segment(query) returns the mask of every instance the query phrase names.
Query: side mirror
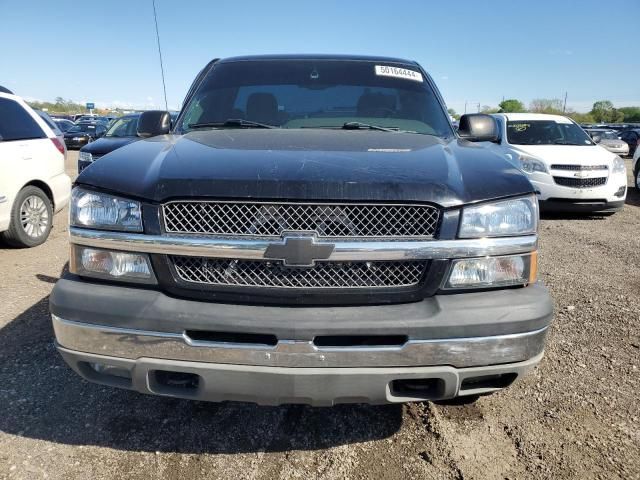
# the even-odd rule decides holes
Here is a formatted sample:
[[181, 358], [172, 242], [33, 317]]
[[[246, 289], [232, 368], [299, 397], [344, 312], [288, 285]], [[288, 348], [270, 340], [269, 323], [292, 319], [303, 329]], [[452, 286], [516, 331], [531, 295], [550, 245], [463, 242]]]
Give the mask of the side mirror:
[[488, 141], [497, 143], [499, 140], [499, 132], [495, 118], [486, 114], [465, 114], [460, 119], [458, 133], [461, 138], [473, 142], [479, 142]]
[[593, 142], [597, 144], [599, 144], [601, 141], [601, 136], [597, 135], [594, 135], [592, 138]]
[[156, 110], [143, 112], [140, 116], [137, 126], [137, 135], [143, 138], [153, 137], [159, 135], [164, 135], [169, 133], [171, 125], [171, 118], [169, 112]]

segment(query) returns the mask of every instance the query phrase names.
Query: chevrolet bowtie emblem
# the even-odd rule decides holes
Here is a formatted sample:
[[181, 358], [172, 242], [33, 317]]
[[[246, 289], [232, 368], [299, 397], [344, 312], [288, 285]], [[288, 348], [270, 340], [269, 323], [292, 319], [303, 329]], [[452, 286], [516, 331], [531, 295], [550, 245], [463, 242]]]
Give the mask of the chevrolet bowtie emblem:
[[315, 236], [311, 234], [305, 235], [297, 235], [284, 233], [282, 242], [270, 244], [265, 251], [264, 258], [274, 260], [281, 260], [285, 266], [304, 266], [309, 267], [314, 266], [317, 260], [327, 260], [335, 249], [335, 244], [325, 243], [317, 243]]

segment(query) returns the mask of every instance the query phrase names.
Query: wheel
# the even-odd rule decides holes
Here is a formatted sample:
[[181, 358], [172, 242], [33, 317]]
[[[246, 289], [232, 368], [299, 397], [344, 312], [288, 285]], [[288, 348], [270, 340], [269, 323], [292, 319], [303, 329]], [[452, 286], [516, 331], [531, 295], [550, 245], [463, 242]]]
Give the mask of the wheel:
[[637, 161], [637, 162], [639, 166], [637, 167], [635, 175], [635, 183], [636, 189], [640, 190], [640, 160]]
[[52, 227], [53, 211], [52, 205], [50, 200], [42, 190], [33, 186], [27, 186], [20, 191], [15, 199], [11, 214], [11, 219], [9, 229], [3, 233], [3, 238], [9, 245], [22, 248], [27, 247], [33, 247], [41, 244], [45, 242], [49, 235]]

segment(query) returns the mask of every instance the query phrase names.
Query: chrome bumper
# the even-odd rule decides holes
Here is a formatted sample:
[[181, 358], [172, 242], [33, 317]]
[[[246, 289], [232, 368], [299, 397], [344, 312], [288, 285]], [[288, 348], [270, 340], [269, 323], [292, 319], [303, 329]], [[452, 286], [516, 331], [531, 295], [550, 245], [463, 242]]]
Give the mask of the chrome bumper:
[[195, 341], [183, 333], [160, 332], [95, 325], [67, 320], [52, 314], [53, 325], [58, 343], [64, 348], [75, 351], [128, 359], [147, 358], [240, 365], [279, 367], [383, 367], [448, 365], [459, 368], [503, 364], [529, 360], [543, 352], [547, 328], [515, 334], [479, 337], [418, 340], [410, 340], [400, 346], [386, 347], [318, 347], [311, 341], [281, 340], [274, 346]]
[[[369, 241], [342, 241], [332, 242], [316, 241], [317, 245], [329, 244], [335, 247], [326, 261], [343, 261], [445, 259], [517, 254], [531, 252], [537, 248], [537, 235], [513, 237], [447, 240]], [[116, 250], [155, 254], [201, 256], [216, 258], [251, 259], [255, 260], [264, 259], [267, 248], [275, 243], [273, 239], [248, 238], [231, 237], [227, 238], [199, 236], [160, 235], [92, 230], [75, 227], [70, 227], [70, 243]]]

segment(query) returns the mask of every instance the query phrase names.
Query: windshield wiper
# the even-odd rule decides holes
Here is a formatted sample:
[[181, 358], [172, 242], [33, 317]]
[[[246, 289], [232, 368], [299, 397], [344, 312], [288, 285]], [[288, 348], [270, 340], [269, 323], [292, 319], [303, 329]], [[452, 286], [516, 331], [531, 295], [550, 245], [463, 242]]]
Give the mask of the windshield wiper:
[[571, 146], [582, 145], [574, 142], [571, 142], [560, 140], [555, 140], [553, 143], [557, 145], [573, 145]]
[[256, 122], [250, 120], [240, 119], [228, 119], [222, 122], [210, 122], [196, 123], [188, 124], [188, 128], [198, 129], [199, 128], [209, 128], [216, 127], [221, 128], [230, 127], [253, 128], [268, 128], [266, 129], [279, 128], [277, 126]]
[[394, 132], [398, 132], [400, 130], [396, 127], [385, 127], [377, 125], [358, 122], [353, 121], [351, 122], [347, 122], [343, 124], [341, 128], [347, 130], [353, 130], [364, 129], [380, 131]]

